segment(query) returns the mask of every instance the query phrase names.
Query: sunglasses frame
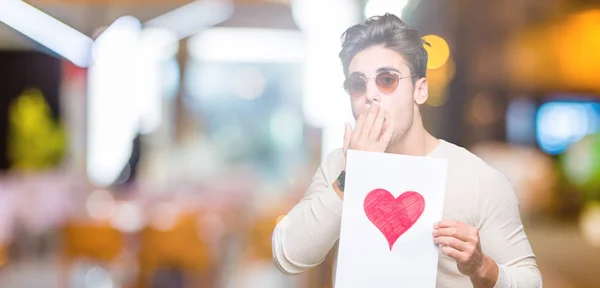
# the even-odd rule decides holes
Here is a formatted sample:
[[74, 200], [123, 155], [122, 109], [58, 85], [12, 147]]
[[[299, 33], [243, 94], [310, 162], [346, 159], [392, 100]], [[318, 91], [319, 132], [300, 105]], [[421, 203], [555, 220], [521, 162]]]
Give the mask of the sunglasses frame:
[[[366, 77], [357, 75], [346, 78], [342, 87], [346, 92], [348, 94], [352, 97], [352, 95], [347, 87], [347, 81], [351, 78], [362, 78], [365, 82], [365, 86], [371, 80], [375, 80], [378, 76], [384, 73], [395, 74], [398, 76], [398, 82], [394, 88], [394, 89], [386, 93], [391, 93], [395, 91], [397, 88], [401, 80], [406, 78], [419, 77], [419, 75], [412, 75], [404, 76], [400, 73], [395, 71], [384, 71], [377, 73], [375, 76], [371, 77]], [[378, 90], [383, 93], [385, 93], [380, 89], [379, 85], [376, 85]], [[364, 95], [366, 92], [366, 88], [365, 90], [360, 96]]]

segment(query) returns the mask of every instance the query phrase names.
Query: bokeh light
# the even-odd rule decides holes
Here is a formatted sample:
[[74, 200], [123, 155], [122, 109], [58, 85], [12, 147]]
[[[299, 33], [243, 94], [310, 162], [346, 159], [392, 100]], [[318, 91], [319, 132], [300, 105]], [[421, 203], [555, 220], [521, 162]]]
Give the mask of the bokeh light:
[[443, 66], [448, 60], [450, 56], [450, 49], [448, 44], [445, 39], [439, 36], [435, 35], [427, 35], [422, 37], [422, 39], [431, 45], [424, 45], [425, 48], [428, 54], [428, 58], [427, 69], [437, 69]]
[[576, 186], [586, 192], [585, 197], [589, 199], [594, 199], [600, 201], [600, 134], [594, 134], [585, 137], [572, 145], [566, 150], [561, 160], [563, 165], [566, 178]]
[[558, 180], [555, 162], [550, 156], [534, 147], [520, 146], [515, 146], [497, 142], [484, 142], [475, 145], [469, 150], [480, 157], [490, 165], [504, 174], [513, 186], [518, 197], [520, 210], [525, 217], [547, 213], [553, 209], [557, 199], [555, 194], [558, 182]]
[[487, 126], [491, 125], [495, 123], [500, 119], [501, 115], [500, 110], [496, 106], [494, 97], [499, 97], [487, 92], [479, 92], [473, 99], [469, 107], [469, 111], [470, 119], [473, 124], [477, 126]]
[[582, 211], [580, 221], [580, 226], [581, 232], [583, 236], [587, 243], [596, 248], [600, 248], [600, 202], [596, 201], [587, 204]]
[[454, 77], [456, 71], [454, 62], [451, 57], [445, 64], [440, 67], [436, 69], [427, 69], [428, 91], [429, 96], [426, 104], [436, 107], [440, 106], [447, 102], [448, 98], [448, 86]]
[[600, 55], [596, 52], [600, 50], [600, 43], [598, 36], [600, 32], [600, 9], [591, 9], [569, 15], [548, 25], [535, 25], [527, 29], [523, 29], [517, 33], [508, 41], [506, 50], [508, 78], [512, 85], [521, 89], [535, 89], [541, 87], [545, 89], [568, 90], [583, 90], [600, 92], [600, 85], [597, 76], [600, 72]]
[[112, 195], [109, 191], [105, 190], [96, 190], [89, 195], [86, 201], [86, 206], [89, 216], [94, 219], [99, 220], [108, 220], [112, 215], [114, 211], [115, 207], [115, 203], [114, 199]]
[[542, 150], [550, 154], [556, 155], [562, 153], [571, 144], [596, 131], [600, 128], [597, 123], [600, 123], [600, 104], [592, 102], [568, 101], [554, 101], [542, 104], [538, 110], [536, 118], [536, 131], [538, 144]]
[[236, 81], [236, 85], [233, 85], [232, 88], [235, 94], [240, 98], [249, 100], [257, 98], [262, 95], [267, 85], [267, 81], [264, 75], [258, 68], [254, 67], [246, 67], [238, 70], [236, 72], [232, 79], [228, 79], [228, 81]]

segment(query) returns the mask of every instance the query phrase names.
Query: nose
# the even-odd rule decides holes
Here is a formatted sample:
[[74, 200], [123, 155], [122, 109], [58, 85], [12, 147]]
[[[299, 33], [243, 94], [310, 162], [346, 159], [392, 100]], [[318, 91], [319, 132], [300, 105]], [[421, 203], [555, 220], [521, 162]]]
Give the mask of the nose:
[[381, 98], [381, 95], [379, 90], [375, 82], [376, 81], [369, 81], [369, 83], [367, 83], [366, 95], [367, 103], [372, 103], [375, 101], [380, 102]]

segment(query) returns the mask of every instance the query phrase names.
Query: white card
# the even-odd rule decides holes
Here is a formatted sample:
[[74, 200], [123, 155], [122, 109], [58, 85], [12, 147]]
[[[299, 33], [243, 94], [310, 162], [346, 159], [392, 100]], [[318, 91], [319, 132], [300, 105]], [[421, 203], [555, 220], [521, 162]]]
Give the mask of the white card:
[[343, 207], [335, 288], [405, 287], [434, 288], [436, 284], [439, 248], [434, 242], [432, 234], [434, 222], [442, 220], [446, 182], [447, 160], [438, 158], [410, 156], [394, 154], [348, 150]]

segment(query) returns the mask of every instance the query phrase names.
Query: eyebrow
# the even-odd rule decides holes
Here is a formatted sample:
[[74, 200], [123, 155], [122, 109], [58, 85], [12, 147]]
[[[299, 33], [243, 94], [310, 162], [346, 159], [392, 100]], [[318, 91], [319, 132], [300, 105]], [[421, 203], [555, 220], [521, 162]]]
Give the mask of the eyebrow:
[[375, 72], [379, 73], [384, 72], [388, 72], [392, 71], [402, 74], [399, 70], [393, 67], [382, 67], [376, 70], [378, 71]]
[[354, 76], [365, 77], [365, 74], [364, 73], [355, 71], [356, 72], [352, 72], [349, 76]]
[[[379, 68], [376, 71], [376, 73], [386, 72], [390, 72], [391, 71], [396, 72], [402, 74], [399, 70], [393, 67], [387, 66]], [[356, 76], [365, 77], [365, 74], [361, 72], [355, 71], [356, 72], [352, 72], [349, 76]]]

